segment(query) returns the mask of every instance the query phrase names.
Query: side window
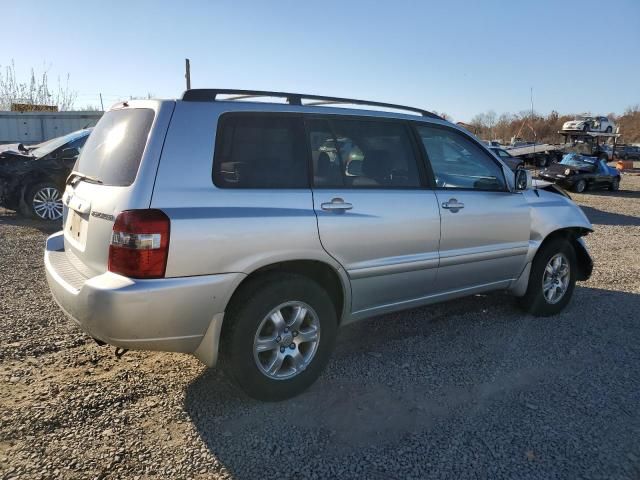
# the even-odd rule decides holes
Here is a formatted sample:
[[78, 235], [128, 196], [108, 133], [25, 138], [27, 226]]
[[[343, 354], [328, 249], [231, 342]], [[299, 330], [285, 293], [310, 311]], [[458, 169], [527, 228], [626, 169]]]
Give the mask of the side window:
[[417, 130], [422, 140], [435, 177], [437, 187], [503, 191], [507, 189], [502, 169], [492, 158], [470, 139], [451, 129], [427, 126], [418, 126]]
[[314, 187], [353, 188], [420, 188], [420, 180], [416, 159], [407, 127], [403, 123], [368, 120], [337, 119], [329, 121], [323, 120], [308, 120], [308, 129], [314, 169]]
[[228, 114], [219, 118], [213, 174], [214, 184], [221, 188], [308, 188], [307, 165], [304, 143], [304, 131], [301, 117], [276, 115]]

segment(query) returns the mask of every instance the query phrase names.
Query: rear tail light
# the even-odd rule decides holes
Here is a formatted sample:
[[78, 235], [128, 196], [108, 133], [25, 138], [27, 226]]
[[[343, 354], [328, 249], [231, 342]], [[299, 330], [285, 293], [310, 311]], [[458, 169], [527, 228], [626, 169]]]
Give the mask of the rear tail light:
[[108, 267], [109, 271], [133, 278], [162, 278], [165, 274], [169, 247], [170, 221], [166, 214], [159, 210], [148, 209], [144, 210], [130, 210], [120, 213], [114, 223], [109, 250]]

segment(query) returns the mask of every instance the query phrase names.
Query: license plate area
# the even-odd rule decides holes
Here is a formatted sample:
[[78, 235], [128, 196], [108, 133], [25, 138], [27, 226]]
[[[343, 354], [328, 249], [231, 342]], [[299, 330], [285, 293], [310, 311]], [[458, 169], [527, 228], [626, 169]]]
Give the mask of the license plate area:
[[68, 214], [65, 229], [65, 238], [76, 248], [80, 250], [84, 250], [86, 240], [88, 225], [88, 218], [85, 218], [85, 215], [81, 214], [72, 210], [68, 210]]

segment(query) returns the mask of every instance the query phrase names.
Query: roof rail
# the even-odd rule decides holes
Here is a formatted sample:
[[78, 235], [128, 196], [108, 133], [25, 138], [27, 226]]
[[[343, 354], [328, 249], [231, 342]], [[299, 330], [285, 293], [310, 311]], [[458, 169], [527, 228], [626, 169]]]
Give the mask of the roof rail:
[[216, 101], [217, 95], [235, 95], [235, 97], [224, 99], [227, 100], [233, 100], [262, 97], [274, 97], [285, 98], [289, 104], [294, 105], [303, 106], [302, 99], [314, 100], [306, 105], [312, 106], [316, 105], [343, 104], [361, 105], [403, 110], [418, 113], [423, 116], [438, 119], [442, 119], [440, 116], [428, 111], [413, 107], [387, 103], [345, 98], [284, 92], [249, 90], [227, 89], [190, 89], [183, 92], [182, 101]]

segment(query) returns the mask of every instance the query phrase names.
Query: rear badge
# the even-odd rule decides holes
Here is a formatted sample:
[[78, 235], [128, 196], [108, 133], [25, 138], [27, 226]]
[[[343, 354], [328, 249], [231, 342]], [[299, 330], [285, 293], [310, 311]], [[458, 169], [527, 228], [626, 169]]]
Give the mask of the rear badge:
[[92, 216], [106, 220], [110, 221], [114, 221], [115, 220], [114, 216], [96, 211], [92, 211], [91, 213], [91, 217]]

